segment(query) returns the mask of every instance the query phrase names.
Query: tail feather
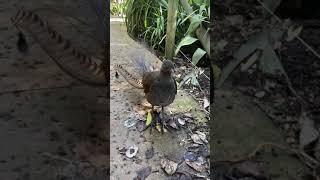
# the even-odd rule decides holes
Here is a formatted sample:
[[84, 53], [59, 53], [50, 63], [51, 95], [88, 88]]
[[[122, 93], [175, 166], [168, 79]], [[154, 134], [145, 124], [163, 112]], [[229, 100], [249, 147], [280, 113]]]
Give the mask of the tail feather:
[[140, 79], [139, 81], [139, 79], [135, 77], [120, 65], [116, 64], [114, 67], [126, 80], [128, 83], [137, 88], [142, 89], [143, 89], [143, 85], [141, 81]]
[[142, 50], [140, 51], [135, 51], [132, 55], [132, 61], [136, 69], [137, 69], [141, 76], [146, 72], [151, 71], [151, 68], [150, 63], [149, 65], [145, 59], [144, 54], [144, 52]]
[[34, 40], [38, 42], [38, 43], [42, 48], [57, 64], [60, 68], [73, 77], [82, 81], [90, 84], [101, 85], [106, 85], [106, 79], [102, 64], [102, 60], [95, 57], [86, 55], [82, 53], [71, 45], [70, 41], [66, 39], [60, 34], [51, 27], [48, 23], [43, 21], [40, 16], [33, 12], [20, 9], [17, 14], [12, 20], [14, 25], [20, 30], [20, 28], [23, 29], [31, 35]]

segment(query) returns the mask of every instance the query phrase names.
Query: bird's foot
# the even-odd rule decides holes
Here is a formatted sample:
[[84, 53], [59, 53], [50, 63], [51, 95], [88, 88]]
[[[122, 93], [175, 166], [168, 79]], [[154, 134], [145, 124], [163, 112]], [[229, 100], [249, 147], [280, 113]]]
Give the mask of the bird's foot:
[[[166, 118], [163, 117], [165, 116], [160, 116], [160, 114], [158, 114], [158, 115], [157, 121], [158, 129], [162, 134], [168, 131], [171, 132], [168, 126], [167, 127]], [[163, 115], [162, 113], [161, 115]]]
[[150, 127], [150, 135], [151, 133], [153, 128], [157, 127], [156, 126], [157, 121], [155, 120], [156, 118], [156, 113], [155, 115], [153, 111], [149, 112], [151, 113], [151, 122], [147, 125], [146, 125], [142, 131], [144, 131]]
[[155, 111], [151, 111], [152, 119], [151, 118], [151, 123], [142, 130], [143, 131], [144, 131], [150, 127], [150, 134], [152, 133], [152, 129], [154, 128], [156, 129], [163, 134], [164, 133], [168, 130], [169, 131], [170, 131], [167, 125], [166, 126], [165, 118], [163, 117], [161, 117], [161, 113], [159, 113], [156, 109]]

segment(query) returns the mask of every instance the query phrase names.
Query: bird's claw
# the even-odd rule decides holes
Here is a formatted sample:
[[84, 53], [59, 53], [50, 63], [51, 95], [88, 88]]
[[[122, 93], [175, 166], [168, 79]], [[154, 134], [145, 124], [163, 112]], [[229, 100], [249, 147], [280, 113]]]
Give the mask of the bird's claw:
[[144, 131], [150, 127], [150, 134], [152, 133], [152, 129], [154, 128], [158, 128], [156, 127], [160, 126], [160, 131], [163, 135], [165, 131], [164, 130], [165, 126], [168, 130], [168, 128], [163, 120], [163, 118], [161, 118], [159, 113], [154, 111], [152, 113], [152, 119], [150, 125], [146, 126], [142, 131]]

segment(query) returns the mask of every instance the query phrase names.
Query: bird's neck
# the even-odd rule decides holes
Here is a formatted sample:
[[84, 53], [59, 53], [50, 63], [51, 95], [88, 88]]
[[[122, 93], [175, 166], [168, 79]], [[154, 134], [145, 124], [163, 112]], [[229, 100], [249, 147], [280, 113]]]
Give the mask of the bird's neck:
[[165, 77], [171, 77], [171, 70], [165, 69], [161, 69], [160, 72], [160, 76]]

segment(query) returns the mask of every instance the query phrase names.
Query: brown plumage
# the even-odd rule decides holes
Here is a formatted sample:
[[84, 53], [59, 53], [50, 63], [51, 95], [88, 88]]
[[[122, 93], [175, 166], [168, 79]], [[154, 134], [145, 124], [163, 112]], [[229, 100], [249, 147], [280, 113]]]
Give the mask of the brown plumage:
[[[73, 47], [70, 41], [66, 39], [49, 25], [48, 22], [43, 21], [39, 15], [33, 12], [20, 9], [16, 15], [12, 20], [13, 24], [20, 30], [23, 30], [29, 34], [41, 47], [56, 63], [62, 70], [73, 77], [84, 82], [88, 84], [99, 85], [106, 85], [107, 83], [105, 75], [103, 68], [102, 60], [96, 57], [87, 55], [78, 50]], [[23, 34], [20, 31], [19, 35], [19, 39], [17, 44], [19, 51], [23, 52], [27, 51], [27, 45]]]
[[174, 68], [174, 66], [172, 62], [168, 60], [165, 60], [162, 65], [160, 71], [146, 72], [144, 73], [142, 81], [144, 92], [146, 94], [146, 98], [151, 105], [156, 106], [160, 106], [164, 107], [167, 106], [173, 102], [175, 98], [175, 96], [177, 92], [176, 82], [173, 76], [172, 77], [172, 72]]
[[[168, 60], [164, 60], [162, 65], [160, 71], [144, 71], [142, 77], [142, 81], [140, 81], [135, 77], [127, 71], [120, 65], [115, 65], [115, 69], [132, 85], [137, 88], [144, 89], [145, 96], [148, 102], [152, 105], [152, 110], [154, 106], [161, 106], [163, 111], [164, 107], [170, 105], [174, 100], [177, 93], [177, 89], [176, 82], [172, 74], [174, 68], [174, 64]], [[161, 124], [164, 125], [162, 121]]]

